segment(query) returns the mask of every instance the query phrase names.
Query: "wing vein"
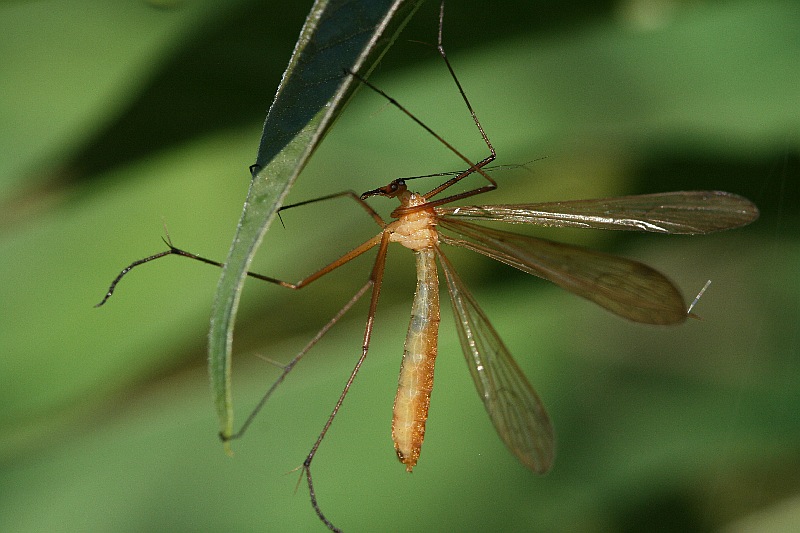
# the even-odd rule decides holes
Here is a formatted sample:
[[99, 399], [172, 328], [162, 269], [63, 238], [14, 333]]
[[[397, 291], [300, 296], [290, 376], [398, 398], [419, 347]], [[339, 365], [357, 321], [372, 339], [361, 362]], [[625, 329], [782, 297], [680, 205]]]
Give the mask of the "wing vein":
[[446, 278], [458, 333], [464, 355], [476, 388], [498, 434], [509, 449], [527, 468], [537, 473], [545, 473], [551, 468], [554, 457], [554, 432], [549, 418], [538, 396], [479, 306], [455, 272], [451, 265], [437, 245], [436, 252]]

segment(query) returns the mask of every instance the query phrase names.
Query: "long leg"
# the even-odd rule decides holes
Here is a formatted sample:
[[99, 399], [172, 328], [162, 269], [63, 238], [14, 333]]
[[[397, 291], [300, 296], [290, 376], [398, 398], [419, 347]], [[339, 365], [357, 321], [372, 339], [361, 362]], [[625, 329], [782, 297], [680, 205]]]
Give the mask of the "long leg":
[[[292, 289], [299, 289], [346, 263], [365, 252], [380, 242], [380, 235], [379, 235], [347, 253], [335, 261], [323, 267], [309, 276], [294, 283], [284, 281], [257, 273], [247, 272], [250, 277]], [[178, 248], [172, 245], [168, 237], [164, 242], [168, 246], [168, 250], [135, 261], [121, 271], [111, 283], [104, 297], [95, 307], [100, 307], [112, 296], [118, 283], [134, 268], [148, 262], [170, 255], [176, 255], [188, 258], [218, 267], [223, 267], [224, 263], [205, 258]], [[349, 197], [355, 200], [373, 219], [379, 226], [384, 227], [386, 224], [376, 212], [353, 191], [342, 192], [284, 206], [277, 211], [279, 212], [291, 208], [340, 197]]]
[[362, 353], [351, 373], [346, 384], [314, 445], [303, 463], [302, 469], [305, 472], [312, 505], [320, 520], [332, 531], [340, 531], [323, 513], [318, 503], [313, 485], [311, 470], [311, 464], [317, 451], [339, 410], [346, 396], [368, 353], [376, 310], [384, 273], [386, 254], [389, 242], [389, 233], [384, 232], [381, 237], [380, 246], [370, 278], [372, 286], [372, 291], [368, 315], [363, 338]]
[[376, 222], [380, 227], [384, 227], [386, 223], [371, 206], [361, 199], [354, 191], [350, 190], [332, 194], [299, 202], [293, 204], [285, 205], [278, 209], [278, 213], [293, 208], [331, 199], [342, 197], [350, 197], [360, 205]]
[[441, 1], [440, 8], [439, 28], [437, 46], [437, 50], [442, 58], [462, 97], [482, 138], [490, 151], [490, 155], [463, 173], [451, 179], [425, 194], [426, 199], [433, 197], [473, 172], [477, 171], [489, 180], [491, 184], [465, 193], [454, 195], [432, 202], [434, 206], [492, 190], [496, 188], [496, 183], [481, 170], [486, 165], [496, 159], [496, 153], [475, 112], [446, 54], [443, 43], [444, 5], [444, 0]]
[[[482, 168], [496, 159], [496, 155], [491, 147], [492, 152], [489, 156], [478, 162], [474, 163], [457, 149], [414, 115], [391, 96], [355, 72], [347, 71], [362, 83], [385, 98], [392, 104], [431, 134], [448, 149], [468, 164], [470, 168], [460, 173], [432, 191], [425, 194], [425, 198], [429, 198], [451, 186], [472, 173], [477, 172], [487, 180], [490, 184], [468, 191], [436, 200], [426, 203], [426, 206], [435, 206], [497, 189], [497, 183]], [[395, 213], [402, 214], [404, 208], [399, 208]]]
[[374, 283], [371, 278], [365, 285], [361, 287], [351, 299], [317, 333], [303, 348], [303, 349], [294, 356], [290, 362], [282, 366], [282, 372], [269, 388], [249, 415], [238, 431], [230, 436], [226, 437], [220, 436], [225, 441], [235, 440], [242, 437], [253, 421], [277, 388], [285, 379], [295, 366], [321, 339], [367, 291]]
[[[253, 272], [247, 272], [248, 276], [294, 290], [298, 290], [359, 256], [380, 243], [382, 233], [379, 234], [308, 276], [294, 283], [288, 282]], [[95, 307], [101, 307], [112, 296], [118, 283], [127, 274], [134, 268], [140, 265], [169, 255], [176, 255], [192, 259], [218, 267], [223, 267], [224, 263], [217, 262], [191, 253], [178, 248], [165, 239], [167, 245], [170, 249], [137, 261], [122, 270], [112, 282], [105, 296]]]
[[[440, 7], [440, 16], [437, 49], [445, 63], [480, 133], [490, 152], [490, 155], [475, 163], [418, 118], [405, 107], [392, 97], [357, 73], [348, 70], [347, 72], [356, 78], [362, 83], [380, 95], [433, 136], [449, 150], [469, 165], [468, 169], [458, 174], [424, 195], [427, 200], [434, 197], [466, 177], [476, 172], [487, 180], [490, 184], [481, 187], [425, 203], [427, 207], [442, 205], [457, 200], [488, 192], [497, 188], [497, 184], [483, 168], [496, 159], [496, 153], [461, 85], [448, 59], [444, 49], [443, 40], [444, 0]], [[399, 214], [404, 214], [405, 208], [398, 208], [394, 213]]]

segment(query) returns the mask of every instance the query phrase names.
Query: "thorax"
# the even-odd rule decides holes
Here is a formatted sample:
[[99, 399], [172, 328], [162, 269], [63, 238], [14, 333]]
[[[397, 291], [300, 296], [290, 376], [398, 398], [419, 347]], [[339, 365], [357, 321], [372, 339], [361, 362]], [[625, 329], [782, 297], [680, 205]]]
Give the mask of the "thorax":
[[[399, 243], [413, 250], [420, 250], [432, 247], [439, 241], [436, 230], [436, 216], [433, 207], [419, 209], [400, 214], [395, 221], [389, 224], [385, 229], [390, 232], [390, 241]], [[398, 198], [402, 208], [423, 206], [427, 202], [423, 196], [405, 190]]]

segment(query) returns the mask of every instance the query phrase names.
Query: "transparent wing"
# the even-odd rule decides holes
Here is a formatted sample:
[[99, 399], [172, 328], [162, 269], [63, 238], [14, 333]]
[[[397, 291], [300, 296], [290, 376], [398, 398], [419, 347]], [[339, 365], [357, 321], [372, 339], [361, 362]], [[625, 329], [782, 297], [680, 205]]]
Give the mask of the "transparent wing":
[[688, 315], [685, 303], [678, 289], [664, 275], [642, 263], [578, 247], [475, 225], [448, 217], [439, 219], [439, 226], [471, 240], [455, 238], [440, 233], [441, 242], [467, 248], [529, 273], [548, 280], [573, 293], [594, 302], [620, 316], [636, 322], [661, 325], [682, 323]]
[[551, 468], [554, 457], [554, 435], [551, 423], [541, 401], [482, 311], [455, 272], [447, 259], [437, 247], [437, 253], [447, 281], [459, 337], [467, 364], [480, 397], [498, 434], [510, 450], [527, 468], [537, 473], [545, 473]]
[[748, 224], [758, 218], [759, 214], [757, 207], [747, 199], [731, 193], [715, 191], [682, 191], [664, 193], [586, 200], [531, 204], [498, 205], [453, 207], [447, 206], [436, 208], [437, 214], [455, 217], [466, 217], [477, 220], [532, 224], [553, 227], [573, 227], [653, 232], [672, 234], [701, 234], [735, 228]]

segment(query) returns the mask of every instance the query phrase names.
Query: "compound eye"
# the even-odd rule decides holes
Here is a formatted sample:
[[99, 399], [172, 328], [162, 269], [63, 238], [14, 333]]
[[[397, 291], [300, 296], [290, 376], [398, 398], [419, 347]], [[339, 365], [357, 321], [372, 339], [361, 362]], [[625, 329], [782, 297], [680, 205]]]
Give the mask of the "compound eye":
[[398, 179], [391, 182], [385, 186], [380, 189], [382, 194], [388, 197], [394, 197], [406, 189], [405, 185], [404, 180]]
[[407, 190], [404, 179], [396, 179], [385, 186], [366, 192], [361, 195], [361, 199], [365, 199], [372, 196], [383, 196], [391, 198], [395, 197], [399, 194]]
[[400, 178], [395, 180], [394, 180], [391, 185], [394, 191], [396, 191], [401, 190], [406, 188], [405, 181], [404, 179]]

